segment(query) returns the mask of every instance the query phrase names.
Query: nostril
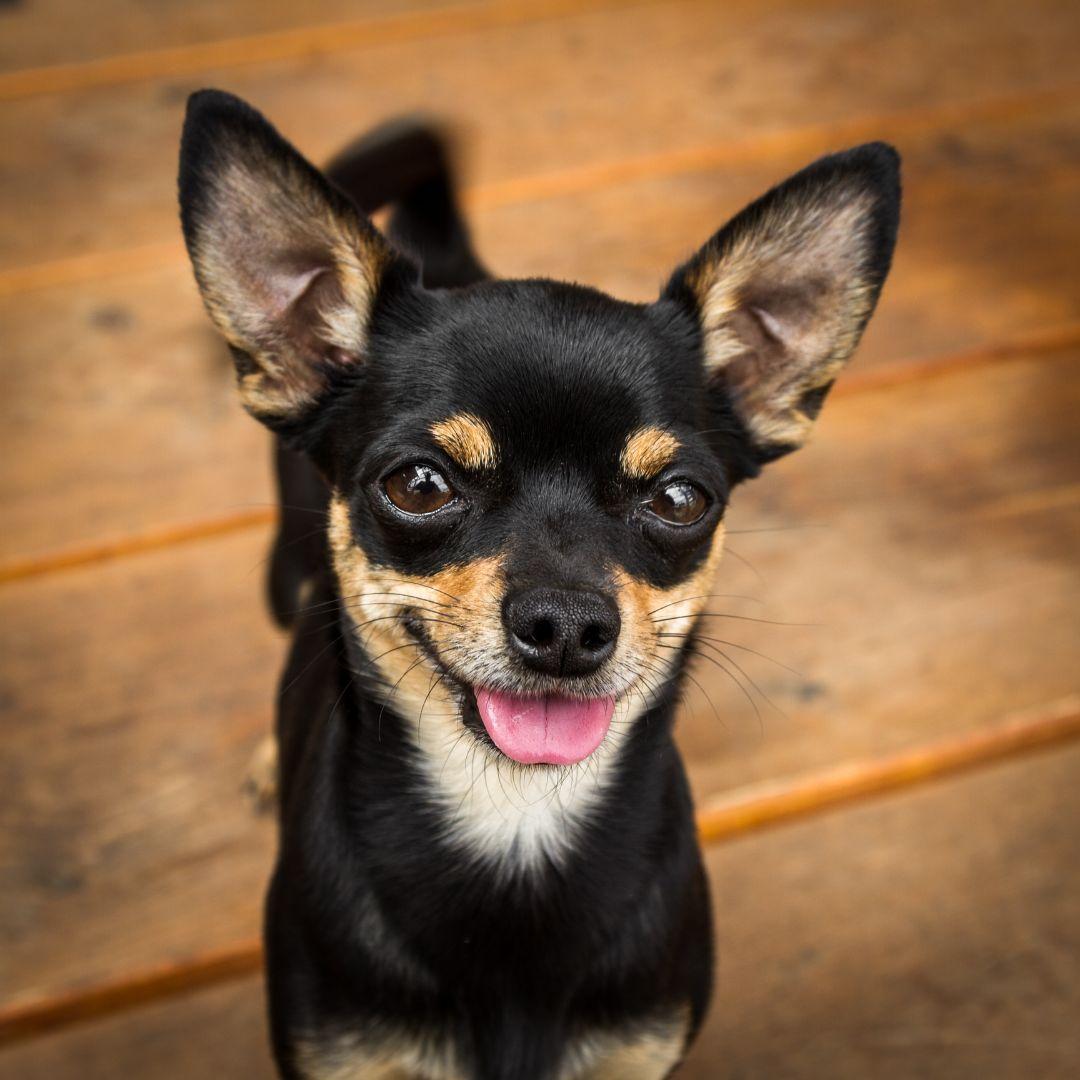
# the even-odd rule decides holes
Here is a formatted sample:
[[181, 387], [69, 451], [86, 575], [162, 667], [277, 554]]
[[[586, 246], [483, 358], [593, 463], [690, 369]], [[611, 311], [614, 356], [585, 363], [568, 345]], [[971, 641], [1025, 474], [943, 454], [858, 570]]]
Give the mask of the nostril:
[[613, 639], [609, 629], [597, 623], [593, 623], [586, 626], [582, 633], [580, 641], [582, 648], [588, 652], [598, 652], [607, 646]]
[[554, 624], [548, 619], [541, 618], [534, 621], [524, 637], [526, 643], [539, 647], [549, 646], [554, 643], [556, 633]]

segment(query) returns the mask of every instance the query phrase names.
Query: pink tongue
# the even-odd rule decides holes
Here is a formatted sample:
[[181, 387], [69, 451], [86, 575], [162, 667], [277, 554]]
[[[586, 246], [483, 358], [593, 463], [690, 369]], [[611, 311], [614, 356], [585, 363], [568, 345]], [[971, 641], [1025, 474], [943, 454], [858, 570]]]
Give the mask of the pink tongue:
[[615, 709], [612, 697], [581, 700], [552, 696], [531, 698], [514, 696], [484, 689], [476, 689], [476, 698], [480, 716], [489, 735], [498, 748], [510, 758], [525, 764], [547, 763], [564, 765], [582, 761], [598, 747], [608, 730]]

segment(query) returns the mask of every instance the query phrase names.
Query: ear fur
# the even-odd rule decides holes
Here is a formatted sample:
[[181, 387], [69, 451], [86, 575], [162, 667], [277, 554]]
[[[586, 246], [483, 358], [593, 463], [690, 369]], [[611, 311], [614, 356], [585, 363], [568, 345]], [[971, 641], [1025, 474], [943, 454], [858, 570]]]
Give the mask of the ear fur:
[[249, 411], [272, 426], [293, 424], [317, 403], [336, 374], [364, 360], [368, 324], [378, 290], [393, 258], [389, 246], [366, 218], [252, 108], [230, 94], [203, 90], [189, 99], [180, 152], [179, 192], [183, 233], [201, 292], [210, 316], [232, 348], [237, 365], [241, 397]]
[[713, 394], [721, 394], [748, 434], [759, 465], [803, 445], [835, 377], [852, 354], [873, 311], [890, 266], [898, 225], [900, 200], [899, 155], [884, 143], [871, 143], [818, 160], [751, 204], [719, 231], [669, 281], [663, 295], [689, 310], [699, 325], [707, 384]]

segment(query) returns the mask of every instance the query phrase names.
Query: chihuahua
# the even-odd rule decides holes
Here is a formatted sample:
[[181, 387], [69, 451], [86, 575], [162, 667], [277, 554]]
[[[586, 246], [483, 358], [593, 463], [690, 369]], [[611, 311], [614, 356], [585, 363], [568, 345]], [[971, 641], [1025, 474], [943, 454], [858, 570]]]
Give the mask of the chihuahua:
[[[520, 1080], [665, 1078], [676, 1069], [707, 1011], [713, 968], [709, 898], [684, 768], [671, 736], [679, 692], [723, 546], [725, 512], [734, 487], [802, 444], [873, 311], [891, 262], [900, 211], [899, 156], [878, 142], [819, 159], [745, 208], [672, 275], [655, 303], [626, 303], [576, 283], [493, 279], [472, 249], [439, 133], [416, 122], [386, 126], [348, 150], [322, 174], [249, 106], [224, 92], [202, 91], [189, 100], [178, 175], [183, 233], [206, 309], [233, 352], [244, 406], [275, 433], [281, 515], [270, 571], [271, 607], [293, 634], [277, 712], [280, 847], [264, 914], [270, 1021], [276, 1063], [283, 1077]], [[381, 232], [368, 216], [387, 208]]]

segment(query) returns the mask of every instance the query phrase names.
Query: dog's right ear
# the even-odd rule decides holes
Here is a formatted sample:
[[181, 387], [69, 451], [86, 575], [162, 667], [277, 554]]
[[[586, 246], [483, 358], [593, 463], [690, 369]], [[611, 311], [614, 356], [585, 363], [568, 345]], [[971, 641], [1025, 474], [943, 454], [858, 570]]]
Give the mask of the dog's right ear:
[[400, 259], [365, 217], [251, 107], [229, 94], [203, 90], [189, 99], [180, 152], [179, 193], [184, 236], [202, 296], [213, 321], [231, 346], [237, 365], [241, 395], [247, 410], [277, 430], [293, 429], [325, 395], [335, 377], [364, 362], [369, 322], [378, 292]]

